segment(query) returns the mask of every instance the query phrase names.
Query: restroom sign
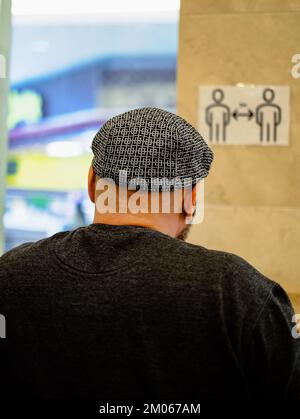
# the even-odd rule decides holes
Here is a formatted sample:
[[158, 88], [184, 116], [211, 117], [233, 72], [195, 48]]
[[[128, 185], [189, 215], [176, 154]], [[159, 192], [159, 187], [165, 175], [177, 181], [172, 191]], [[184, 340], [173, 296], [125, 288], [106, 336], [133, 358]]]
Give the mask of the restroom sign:
[[250, 145], [273, 146], [284, 146], [289, 144], [289, 120], [290, 92], [288, 86], [260, 85], [238, 85], [234, 86], [222, 85], [217, 86], [199, 86], [199, 131], [208, 143], [222, 145]]

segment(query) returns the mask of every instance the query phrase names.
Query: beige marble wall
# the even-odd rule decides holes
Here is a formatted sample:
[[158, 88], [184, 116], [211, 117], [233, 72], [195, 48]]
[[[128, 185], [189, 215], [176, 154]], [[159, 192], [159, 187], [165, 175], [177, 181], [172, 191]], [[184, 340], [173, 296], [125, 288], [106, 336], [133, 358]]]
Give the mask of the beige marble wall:
[[285, 147], [233, 146], [213, 146], [215, 158], [210, 175], [206, 182], [206, 210], [204, 222], [200, 225], [194, 227], [190, 238], [191, 242], [236, 253], [245, 258], [267, 276], [281, 283], [291, 293], [300, 295], [300, 80], [291, 77], [291, 57], [300, 51], [300, 0], [283, 1], [279, 0], [181, 0], [181, 6], [178, 69], [177, 112], [197, 126], [198, 85], [225, 84], [233, 85], [237, 83], [288, 85], [291, 89], [291, 112], [290, 145]]

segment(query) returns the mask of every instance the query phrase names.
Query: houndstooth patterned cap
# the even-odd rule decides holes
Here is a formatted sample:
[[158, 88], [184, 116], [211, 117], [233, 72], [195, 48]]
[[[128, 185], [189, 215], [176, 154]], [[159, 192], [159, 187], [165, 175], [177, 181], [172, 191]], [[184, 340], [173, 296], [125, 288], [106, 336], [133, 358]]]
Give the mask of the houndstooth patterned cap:
[[118, 184], [128, 184], [146, 188], [150, 191], [158, 191], [171, 190], [193, 184], [208, 175], [213, 158], [213, 153], [197, 130], [181, 117], [162, 109], [147, 107], [129, 111], [109, 119], [96, 134], [92, 143], [92, 150], [94, 154], [93, 165], [94, 171], [100, 178], [109, 178]]

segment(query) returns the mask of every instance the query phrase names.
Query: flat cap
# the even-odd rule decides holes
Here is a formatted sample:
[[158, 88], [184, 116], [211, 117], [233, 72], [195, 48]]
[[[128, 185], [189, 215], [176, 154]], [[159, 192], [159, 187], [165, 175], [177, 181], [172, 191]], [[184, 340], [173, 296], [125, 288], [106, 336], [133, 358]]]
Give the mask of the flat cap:
[[158, 191], [171, 190], [187, 186], [193, 185], [208, 175], [213, 158], [213, 153], [197, 130], [190, 124], [182, 118], [170, 112], [158, 108], [146, 107], [125, 112], [110, 119], [99, 129], [92, 142], [92, 149], [94, 156], [92, 165], [95, 173], [102, 178], [109, 178], [119, 185], [124, 184], [146, 188], [150, 191]]

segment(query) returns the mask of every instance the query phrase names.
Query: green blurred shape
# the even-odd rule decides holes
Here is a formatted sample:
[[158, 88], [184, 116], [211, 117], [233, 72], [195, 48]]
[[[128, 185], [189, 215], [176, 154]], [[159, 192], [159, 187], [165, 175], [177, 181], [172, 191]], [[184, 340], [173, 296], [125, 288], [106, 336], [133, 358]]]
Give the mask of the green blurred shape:
[[9, 93], [8, 102], [8, 128], [11, 129], [15, 128], [18, 124], [23, 123], [34, 123], [39, 121], [42, 117], [42, 97], [36, 92], [31, 90], [27, 90], [20, 92], [14, 90]]

